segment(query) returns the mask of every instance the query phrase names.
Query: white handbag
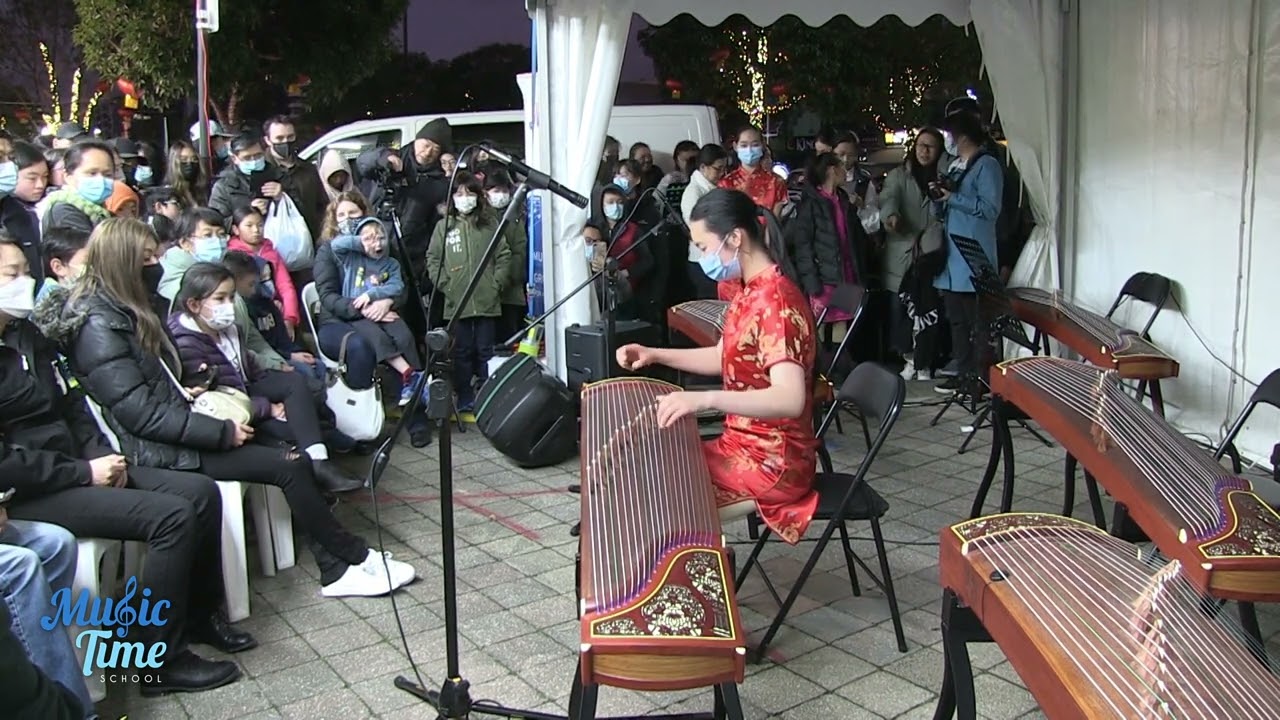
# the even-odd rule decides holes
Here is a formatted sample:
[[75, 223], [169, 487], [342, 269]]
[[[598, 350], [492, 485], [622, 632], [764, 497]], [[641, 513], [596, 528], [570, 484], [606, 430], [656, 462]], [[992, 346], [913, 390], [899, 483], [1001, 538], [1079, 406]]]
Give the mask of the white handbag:
[[337, 371], [328, 373], [326, 403], [335, 416], [337, 430], [357, 441], [372, 441], [380, 437], [384, 429], [385, 413], [380, 388], [376, 379], [370, 388], [357, 390], [350, 388], [344, 378], [347, 369], [345, 361], [348, 341], [353, 333], [349, 332], [342, 338]]

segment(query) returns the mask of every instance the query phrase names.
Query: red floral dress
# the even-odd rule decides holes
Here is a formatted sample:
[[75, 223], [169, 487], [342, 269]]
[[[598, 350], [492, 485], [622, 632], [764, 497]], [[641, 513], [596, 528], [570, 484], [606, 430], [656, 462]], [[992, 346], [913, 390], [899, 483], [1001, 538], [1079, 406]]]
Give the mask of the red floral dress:
[[[788, 200], [787, 184], [775, 174], [758, 167], [753, 171], [749, 171], [744, 167], [740, 166], [722, 178], [718, 185], [721, 188], [741, 191], [751, 197], [755, 204], [772, 212], [781, 204]], [[742, 284], [740, 280], [730, 280], [717, 283], [717, 295], [720, 300], [730, 302], [741, 292]]]
[[[817, 508], [818, 496], [814, 489], [817, 444], [812, 421], [812, 394], [806, 390], [806, 409], [797, 419], [763, 419], [726, 415], [723, 436], [704, 443], [704, 451], [715, 487], [718, 505], [722, 507], [745, 500], [754, 500], [763, 521], [785, 541], [795, 544], [804, 533]], [[812, 385], [816, 346], [813, 317], [804, 294], [775, 267], [749, 280], [727, 309], [724, 322], [722, 372], [725, 391], [761, 390], [769, 387], [769, 368], [780, 363], [793, 361], [806, 369], [806, 389]]]

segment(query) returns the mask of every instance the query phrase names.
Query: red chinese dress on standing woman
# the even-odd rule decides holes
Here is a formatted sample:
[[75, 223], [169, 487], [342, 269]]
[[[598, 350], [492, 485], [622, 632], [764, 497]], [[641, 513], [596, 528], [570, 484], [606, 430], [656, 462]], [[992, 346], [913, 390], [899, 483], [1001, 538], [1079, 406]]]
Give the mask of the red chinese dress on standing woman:
[[813, 318], [805, 295], [776, 266], [747, 281], [726, 311], [722, 340], [722, 378], [725, 391], [763, 390], [770, 386], [769, 369], [781, 363], [793, 362], [805, 368], [806, 410], [795, 419], [757, 419], [727, 414], [722, 436], [704, 443], [704, 451], [720, 507], [754, 499], [762, 520], [778, 535], [793, 545], [803, 535], [817, 508], [818, 496], [814, 488], [817, 442], [813, 428], [811, 391], [816, 348]]
[[[777, 175], [758, 166], [753, 170], [747, 170], [744, 166], [740, 166], [722, 178], [718, 185], [721, 188], [741, 191], [750, 197], [756, 205], [772, 212], [778, 205], [788, 200], [787, 184]], [[722, 281], [717, 284], [717, 293], [720, 300], [731, 302], [742, 290], [743, 285], [740, 280]]]

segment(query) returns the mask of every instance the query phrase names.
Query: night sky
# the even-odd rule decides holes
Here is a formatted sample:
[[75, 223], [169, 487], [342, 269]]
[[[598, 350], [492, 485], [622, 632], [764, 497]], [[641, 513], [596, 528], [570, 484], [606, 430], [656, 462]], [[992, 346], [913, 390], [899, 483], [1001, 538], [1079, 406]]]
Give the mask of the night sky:
[[[532, 26], [523, 2], [518, 0], [411, 0], [409, 15], [410, 37], [410, 51], [423, 52], [433, 59], [448, 59], [487, 44], [500, 42], [530, 45]], [[631, 40], [624, 63], [623, 79], [630, 81], [652, 80], [654, 75], [651, 62], [644, 54], [635, 39], [636, 31], [645, 25], [637, 18], [633, 23]]]

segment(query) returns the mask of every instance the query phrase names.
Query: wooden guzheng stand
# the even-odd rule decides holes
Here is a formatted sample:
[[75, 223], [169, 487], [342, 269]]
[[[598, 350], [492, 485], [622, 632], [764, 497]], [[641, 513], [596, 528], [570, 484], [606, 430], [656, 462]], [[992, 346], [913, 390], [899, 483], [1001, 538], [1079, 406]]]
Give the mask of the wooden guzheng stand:
[[677, 690], [714, 686], [717, 716], [738, 720], [743, 717], [736, 689], [745, 672], [745, 638], [734, 594], [731, 560], [721, 532], [714, 493], [693, 417], [686, 417], [670, 429], [657, 428], [656, 398], [679, 390], [678, 386], [647, 379], [623, 378], [587, 385], [582, 392], [581, 548], [579, 574], [581, 637], [580, 673], [576, 676], [570, 703], [570, 718], [594, 718], [598, 685], [641, 690]]
[[1011, 514], [978, 518], [942, 530], [939, 569], [944, 590], [944, 647], [948, 663], [936, 719], [949, 718], [958, 709], [960, 720], [972, 720], [978, 712], [966, 642], [995, 640], [1048, 717], [1054, 720], [1133, 718], [1264, 720], [1280, 715], [1280, 680], [1250, 654], [1226, 626], [1203, 611], [1199, 590], [1188, 581], [1177, 559], [1160, 567], [1141, 560], [1139, 549], [1079, 520], [1044, 514]]
[[716, 345], [719, 341], [723, 330], [724, 318], [729, 302], [715, 300], [695, 300], [676, 305], [668, 309], [667, 316], [669, 329], [688, 338], [700, 347], [708, 347]]

